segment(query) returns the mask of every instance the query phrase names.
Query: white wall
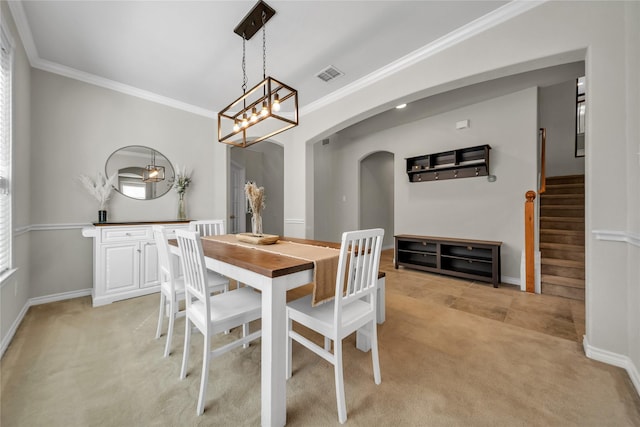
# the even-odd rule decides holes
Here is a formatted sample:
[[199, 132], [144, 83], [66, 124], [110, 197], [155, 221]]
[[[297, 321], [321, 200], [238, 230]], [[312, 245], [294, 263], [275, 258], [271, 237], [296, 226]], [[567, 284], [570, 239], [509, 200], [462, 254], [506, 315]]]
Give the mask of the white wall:
[[[637, 82], [632, 81], [640, 74], [636, 53], [630, 52], [638, 46], [637, 28], [639, 16], [635, 2], [556, 2], [542, 3], [473, 37], [464, 32], [452, 43], [441, 43], [421, 56], [389, 67], [384, 75], [377, 78], [370, 77], [366, 84], [349, 87], [344, 96], [334, 96], [331, 101], [308, 110], [301, 118], [301, 125], [288, 133], [285, 148], [285, 218], [306, 218], [304, 226], [285, 223], [285, 233], [291, 235], [313, 233], [313, 180], [311, 143], [402, 101], [415, 99], [496, 77], [584, 59], [589, 99], [586, 145], [586, 311], [587, 317], [585, 347], [591, 349], [590, 356], [621, 365], [628, 362], [636, 374], [640, 365], [639, 324], [634, 313], [640, 306], [638, 294], [638, 271], [629, 269], [638, 259], [629, 260], [632, 250], [627, 242], [598, 240], [593, 232], [597, 230], [610, 230], [629, 236], [629, 220], [636, 224], [640, 212], [637, 202], [628, 198], [629, 191], [637, 192], [636, 174], [630, 172], [627, 159], [638, 155], [637, 129], [628, 123], [640, 117], [637, 101]], [[530, 7], [534, 3], [516, 2], [510, 7]], [[306, 176], [306, 184], [290, 178]], [[640, 389], [640, 376], [636, 375], [635, 384]]]
[[575, 126], [576, 114], [576, 80], [572, 79], [549, 87], [540, 88], [539, 95], [539, 107], [540, 127], [546, 128], [546, 177], [584, 174], [584, 157], [575, 157], [575, 143], [576, 131]]

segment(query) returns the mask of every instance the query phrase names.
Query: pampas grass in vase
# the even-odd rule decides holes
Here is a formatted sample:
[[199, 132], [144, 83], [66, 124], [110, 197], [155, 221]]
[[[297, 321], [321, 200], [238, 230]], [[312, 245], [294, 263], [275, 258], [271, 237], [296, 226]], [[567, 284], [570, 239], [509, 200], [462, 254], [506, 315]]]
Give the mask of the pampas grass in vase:
[[247, 182], [245, 185], [245, 192], [249, 205], [250, 211], [252, 214], [252, 234], [259, 236], [263, 236], [262, 221], [262, 217], [261, 213], [265, 206], [265, 202], [264, 187], [259, 187], [253, 182]]
[[112, 193], [117, 175], [116, 173], [108, 177], [100, 171], [95, 179], [83, 174], [78, 177], [79, 180], [87, 190], [91, 196], [92, 196], [99, 202], [99, 209], [98, 213], [99, 215], [98, 222], [107, 222], [107, 213], [106, 208]]

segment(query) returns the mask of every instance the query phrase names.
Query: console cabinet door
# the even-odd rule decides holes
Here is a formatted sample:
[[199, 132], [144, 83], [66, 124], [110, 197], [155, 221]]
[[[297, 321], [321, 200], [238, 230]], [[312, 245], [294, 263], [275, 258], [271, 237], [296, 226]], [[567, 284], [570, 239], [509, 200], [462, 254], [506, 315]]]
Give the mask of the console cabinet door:
[[141, 267], [140, 286], [141, 288], [159, 285], [159, 272], [157, 248], [155, 242], [140, 242], [140, 257]]
[[139, 246], [138, 242], [123, 243], [103, 245], [101, 255], [103, 261], [102, 282], [105, 294], [116, 293], [124, 291], [137, 289], [139, 281]]

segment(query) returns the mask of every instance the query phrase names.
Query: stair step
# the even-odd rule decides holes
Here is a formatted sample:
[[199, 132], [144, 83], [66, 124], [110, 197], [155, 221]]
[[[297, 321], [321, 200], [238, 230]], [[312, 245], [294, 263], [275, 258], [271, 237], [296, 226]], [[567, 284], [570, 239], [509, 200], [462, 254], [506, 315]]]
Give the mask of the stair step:
[[[572, 250], [568, 251], [564, 249], [553, 249], [543, 248], [541, 243], [541, 255], [542, 259], [553, 259], [564, 260], [577, 261], [584, 262], [585, 258], [584, 253], [584, 247], [580, 247], [580, 250]], [[547, 245], [551, 245], [551, 243], [547, 243]]]
[[564, 286], [560, 286], [546, 283], [541, 283], [541, 290], [542, 294], [548, 295], [552, 295], [572, 299], [584, 301], [585, 299], [585, 293], [584, 289], [573, 288]]
[[540, 249], [545, 249], [558, 250], [570, 252], [584, 252], [584, 246], [582, 245], [564, 244], [560, 243], [546, 242], [541, 242], [539, 245]]
[[[553, 265], [544, 262], [541, 266], [541, 274], [544, 276], [552, 276], [559, 277], [565, 279], [578, 279], [584, 281], [585, 277], [585, 272], [584, 265], [578, 268], [565, 266]], [[558, 261], [564, 261], [563, 259]]]
[[569, 221], [558, 220], [558, 217], [540, 217], [540, 231], [555, 230], [563, 230], [584, 231], [585, 228], [584, 219], [580, 221], [570, 217], [566, 217]]
[[541, 282], [544, 283], [556, 285], [565, 286], [584, 289], [585, 285], [585, 279], [570, 278], [551, 275], [541, 274]]
[[549, 257], [541, 259], [541, 265], [550, 265], [566, 267], [584, 269], [585, 265], [584, 261], [574, 260], [562, 259], [548, 258]]
[[584, 175], [569, 175], [565, 176], [561, 176], [547, 177], [545, 181], [547, 185], [552, 184], [550, 185], [561, 184], [584, 184]]
[[545, 191], [541, 196], [549, 195], [572, 194], [580, 195], [584, 195], [584, 184], [571, 184], [549, 185], [547, 183]]
[[543, 217], [551, 216], [568, 217], [577, 217], [584, 216], [584, 206], [578, 207], [573, 206], [557, 205], [545, 205], [540, 207], [540, 216]]
[[550, 205], [563, 205], [580, 206], [584, 206], [585, 199], [583, 194], [548, 194], [544, 193], [546, 194], [541, 195], [540, 202], [541, 206]]
[[557, 243], [564, 244], [577, 245], [584, 246], [585, 238], [584, 231], [576, 230], [541, 230], [539, 236], [540, 242], [551, 243]]

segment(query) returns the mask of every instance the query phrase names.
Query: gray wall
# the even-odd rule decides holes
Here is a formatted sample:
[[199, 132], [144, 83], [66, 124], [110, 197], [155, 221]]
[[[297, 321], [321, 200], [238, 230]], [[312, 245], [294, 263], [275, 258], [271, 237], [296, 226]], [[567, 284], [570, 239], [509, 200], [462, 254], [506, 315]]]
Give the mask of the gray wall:
[[[354, 138], [347, 132], [340, 132], [338, 141], [322, 147], [325, 151], [332, 150], [331, 154], [323, 154], [334, 162], [331, 176], [324, 175], [326, 189], [340, 189], [321, 196], [329, 201], [316, 207], [315, 218], [333, 217], [335, 225], [329, 234], [320, 238], [339, 240], [340, 232], [359, 227], [358, 202], [358, 162], [373, 152], [382, 151], [393, 152], [395, 158], [394, 187], [394, 234], [411, 234], [502, 241], [502, 268], [503, 280], [519, 283], [521, 250], [524, 236], [522, 214], [526, 191], [536, 186], [537, 87], [522, 91], [440, 114], [397, 127], [369, 134], [358, 130], [358, 136]], [[484, 177], [417, 183], [408, 183], [405, 158], [488, 143], [492, 148], [490, 155], [491, 173], [497, 175], [497, 182], [491, 183]], [[469, 129], [456, 130], [455, 122], [470, 119]]]
[[[254, 182], [265, 189], [265, 208], [263, 212], [263, 229], [264, 233], [283, 236], [284, 228], [283, 209], [284, 201], [284, 177], [283, 173], [284, 165], [284, 148], [280, 145], [266, 141], [246, 148], [230, 148], [230, 159], [239, 165], [244, 166], [246, 170], [246, 180]], [[246, 219], [246, 231], [251, 231], [251, 215], [247, 214]]]
[[383, 248], [394, 248], [394, 157], [393, 153], [381, 151], [371, 154], [360, 161], [360, 174], [359, 178], [360, 190], [360, 197], [359, 208], [360, 214], [359, 229], [383, 228], [385, 232], [383, 243]]
[[[59, 225], [89, 223], [97, 220], [97, 203], [76, 180], [79, 174], [95, 175], [99, 171], [104, 171], [105, 161], [114, 150], [129, 145], [144, 145], [159, 150], [175, 165], [187, 166], [192, 172], [193, 181], [187, 192], [187, 215], [191, 218], [223, 217], [226, 213], [226, 204], [218, 204], [217, 200], [226, 200], [226, 173], [219, 179], [214, 179], [217, 170], [226, 171], [226, 148], [215, 141], [215, 120], [199, 116], [39, 70], [32, 70], [32, 144], [30, 171], [36, 175], [31, 187], [31, 223], [40, 225], [45, 229], [30, 232], [32, 251], [30, 297], [38, 297], [92, 288], [92, 259], [91, 240], [81, 236], [80, 229], [58, 230]], [[131, 199], [114, 192], [108, 207], [109, 221], [135, 221], [168, 220], [176, 218], [178, 196], [174, 190], [157, 199], [144, 201]], [[61, 244], [65, 247], [65, 252], [59, 250]]]
[[[12, 184], [13, 196], [12, 215], [14, 229], [22, 229], [30, 224], [31, 202], [30, 194], [31, 182], [30, 157], [31, 153], [31, 69], [25, 52], [9, 10], [7, 2], [1, 1], [0, 6], [0, 14], [7, 25], [15, 44], [12, 89], [14, 113], [12, 117], [13, 153], [12, 164], [13, 180]], [[2, 282], [0, 289], [0, 337], [3, 349], [8, 343], [9, 334], [14, 333], [17, 326], [16, 321], [25, 307], [29, 297], [30, 267], [32, 260], [30, 253], [31, 244], [29, 232], [14, 234], [13, 242], [13, 261], [16, 271], [9, 279]]]
[[540, 88], [539, 93], [539, 109], [540, 127], [546, 128], [546, 177], [585, 174], [585, 157], [575, 157], [575, 120], [576, 98], [576, 81], [573, 79], [551, 86]]

